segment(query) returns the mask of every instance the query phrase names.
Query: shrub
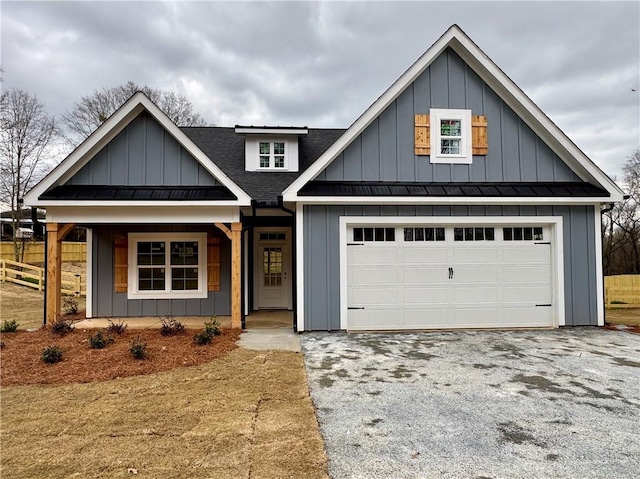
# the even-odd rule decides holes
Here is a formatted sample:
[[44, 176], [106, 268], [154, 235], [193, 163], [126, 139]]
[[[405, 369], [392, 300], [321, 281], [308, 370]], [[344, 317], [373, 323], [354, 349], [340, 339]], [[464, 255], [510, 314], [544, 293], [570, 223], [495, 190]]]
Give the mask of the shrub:
[[11, 319], [13, 320], [5, 320], [0, 328], [0, 332], [5, 333], [13, 333], [17, 331], [19, 325], [15, 319]]
[[129, 350], [131, 354], [135, 359], [142, 360], [146, 359], [148, 356], [147, 348], [147, 344], [145, 340], [139, 335], [131, 341]]
[[42, 351], [41, 358], [45, 363], [53, 364], [58, 362], [62, 360], [63, 350], [58, 346], [49, 346]]
[[89, 347], [92, 349], [103, 349], [108, 345], [114, 342], [113, 338], [108, 336], [104, 335], [102, 331], [99, 331], [89, 336]]
[[205, 331], [206, 331], [213, 336], [216, 336], [221, 334], [220, 329], [220, 324], [215, 317], [212, 317], [210, 321], [206, 322], [205, 323]]
[[199, 332], [194, 335], [194, 342], [199, 345], [204, 345], [209, 344], [212, 340], [214, 336], [221, 334], [219, 328], [220, 324], [214, 317], [211, 321], [205, 322], [205, 329]]
[[107, 331], [110, 335], [111, 334], [123, 335], [127, 328], [127, 324], [123, 322], [115, 323], [110, 320], [108, 322]]
[[209, 334], [206, 330], [206, 329], [199, 332], [194, 335], [194, 342], [198, 345], [204, 345], [208, 344], [212, 341], [213, 335]]
[[78, 302], [76, 298], [67, 296], [63, 298], [63, 303], [62, 305], [65, 315], [69, 316], [78, 314], [79, 308]]
[[67, 321], [59, 319], [51, 324], [51, 332], [60, 336], [63, 336], [67, 334], [72, 332], [74, 328], [71, 321]]
[[161, 318], [161, 329], [160, 331], [163, 336], [168, 336], [180, 334], [184, 332], [185, 328], [183, 324], [179, 321], [174, 319], [173, 315], [168, 315], [168, 316]]

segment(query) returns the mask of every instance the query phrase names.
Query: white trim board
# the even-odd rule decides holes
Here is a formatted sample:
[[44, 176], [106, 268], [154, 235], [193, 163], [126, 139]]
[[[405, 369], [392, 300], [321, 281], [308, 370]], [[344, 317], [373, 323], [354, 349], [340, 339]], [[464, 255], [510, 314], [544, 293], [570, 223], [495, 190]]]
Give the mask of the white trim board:
[[395, 100], [447, 47], [451, 47], [496, 93], [561, 158], [584, 181], [592, 180], [610, 193], [611, 197], [605, 200], [611, 202], [621, 201], [624, 194], [621, 189], [580, 150], [486, 54], [456, 25], [452, 25], [409, 69], [378, 98], [347, 130], [344, 134], [283, 192], [284, 201], [307, 200], [298, 196], [300, 189], [307, 183], [315, 178]]
[[93, 317], [93, 303], [92, 305], [93, 297], [93, 228], [86, 228], [86, 280], [85, 279], [86, 286], [86, 297], [85, 306], [86, 318], [88, 319]]
[[304, 286], [305, 282], [304, 269], [304, 205], [299, 203], [296, 206], [296, 215], [295, 219], [296, 223], [296, 235], [295, 239], [296, 243], [296, 302], [297, 324], [297, 332], [303, 332], [305, 323], [304, 318]]
[[544, 225], [550, 227], [552, 237], [551, 246], [552, 292], [552, 301], [554, 313], [554, 326], [565, 326], [564, 263], [563, 238], [563, 218], [558, 216], [483, 216], [473, 217], [469, 216], [451, 217], [400, 216], [373, 217], [353, 216], [341, 216], [339, 220], [340, 290], [340, 330], [347, 330], [348, 325], [347, 276], [347, 225], [396, 225], [400, 224], [421, 225], [442, 225], [446, 226], [464, 224], [482, 225], [491, 224], [497, 225], [510, 224]]
[[218, 222], [226, 223], [239, 222], [240, 215], [238, 207], [227, 207], [213, 208], [204, 206], [162, 207], [142, 207], [133, 206], [111, 207], [106, 206], [86, 207], [79, 206], [75, 207], [66, 206], [64, 207], [48, 207], [46, 213], [46, 221], [54, 223], [96, 224], [101, 223], [141, 223], [168, 224], [203, 223], [212, 224]]
[[[64, 184], [97, 154], [107, 144], [142, 112], [146, 110], [149, 114], [215, 178], [238, 198], [233, 204], [245, 206], [250, 204], [251, 198], [196, 146], [194, 142], [178, 127], [142, 92], [137, 92], [115, 112], [96, 130], [67, 157], [27, 193], [24, 198], [24, 205], [45, 207], [55, 203], [44, 200], [38, 198], [53, 186]], [[72, 200], [65, 204], [75, 204]], [[109, 205], [108, 201], [101, 204]]]
[[459, 196], [453, 197], [426, 197], [414, 196], [410, 197], [400, 196], [304, 196], [299, 198], [299, 204], [324, 204], [386, 205], [390, 204], [405, 205], [525, 205], [580, 205], [598, 203], [612, 203], [611, 198], [573, 197], [463, 197]]
[[596, 300], [597, 322], [598, 326], [604, 326], [605, 322], [604, 303], [604, 284], [603, 265], [602, 242], [602, 222], [600, 206], [601, 205], [597, 204], [594, 207], [594, 223], [595, 245], [595, 257], [596, 263], [595, 267], [596, 293]]

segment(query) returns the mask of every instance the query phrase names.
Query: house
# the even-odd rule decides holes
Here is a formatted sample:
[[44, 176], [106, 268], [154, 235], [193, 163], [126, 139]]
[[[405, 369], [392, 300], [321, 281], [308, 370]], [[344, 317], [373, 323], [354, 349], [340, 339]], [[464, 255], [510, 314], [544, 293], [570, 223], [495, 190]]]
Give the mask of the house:
[[137, 93], [27, 195], [24, 204], [47, 209], [48, 262], [46, 319], [53, 321], [59, 312], [60, 241], [73, 225], [87, 227], [88, 258], [87, 316], [230, 315], [235, 328], [258, 309], [292, 309], [295, 330], [390, 330], [411, 329], [551, 327], [604, 324], [600, 226], [602, 206], [621, 200], [624, 193], [488, 58], [456, 24], [449, 29], [345, 131], [305, 127], [239, 126], [232, 128], [177, 128], [143, 93]]

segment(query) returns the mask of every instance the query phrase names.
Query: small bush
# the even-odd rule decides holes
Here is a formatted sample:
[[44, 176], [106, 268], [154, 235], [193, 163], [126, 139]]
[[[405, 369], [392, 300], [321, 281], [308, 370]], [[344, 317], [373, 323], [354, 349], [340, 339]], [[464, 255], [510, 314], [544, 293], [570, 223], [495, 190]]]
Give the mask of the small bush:
[[205, 331], [206, 331], [213, 336], [216, 336], [221, 334], [220, 329], [220, 324], [214, 316], [210, 321], [206, 322], [205, 323]]
[[74, 327], [71, 321], [67, 321], [59, 319], [51, 324], [51, 332], [59, 336], [63, 336], [73, 331]]
[[108, 322], [107, 331], [110, 335], [111, 334], [123, 335], [127, 328], [127, 324], [123, 322], [115, 323], [110, 320]]
[[210, 334], [205, 330], [199, 332], [194, 335], [194, 342], [198, 345], [205, 345], [211, 343], [213, 337], [214, 336]]
[[15, 319], [11, 319], [13, 320], [5, 320], [0, 327], [0, 332], [5, 333], [13, 333], [17, 331], [19, 325]]
[[56, 363], [62, 360], [63, 354], [63, 350], [58, 346], [51, 346], [46, 348], [42, 351], [41, 358], [45, 363], [52, 364]]
[[69, 316], [78, 314], [79, 308], [78, 302], [76, 298], [67, 296], [63, 298], [63, 303], [62, 305], [65, 315]]
[[146, 359], [148, 356], [147, 348], [147, 344], [145, 340], [139, 335], [131, 341], [129, 350], [131, 354], [135, 359], [142, 360]]
[[205, 345], [210, 343], [215, 336], [221, 334], [219, 329], [220, 323], [213, 317], [211, 321], [205, 322], [205, 329], [199, 332], [194, 335], [194, 342], [199, 345]]
[[113, 338], [108, 336], [104, 335], [102, 331], [98, 331], [98, 332], [89, 336], [89, 347], [92, 349], [102, 349], [114, 342]]
[[170, 336], [180, 334], [184, 332], [185, 328], [183, 324], [179, 321], [174, 319], [174, 316], [169, 315], [161, 319], [161, 329], [160, 331], [163, 336]]

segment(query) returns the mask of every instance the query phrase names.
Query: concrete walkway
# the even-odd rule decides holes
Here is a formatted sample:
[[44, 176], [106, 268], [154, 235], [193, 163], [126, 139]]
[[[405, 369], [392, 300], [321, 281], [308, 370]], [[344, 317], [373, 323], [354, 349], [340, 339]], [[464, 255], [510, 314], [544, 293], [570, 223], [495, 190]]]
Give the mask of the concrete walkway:
[[[293, 332], [292, 323], [292, 315], [291, 311], [272, 310], [256, 311], [246, 318], [246, 328], [241, 335], [237, 344], [245, 349], [258, 350], [280, 350], [300, 352], [301, 348], [299, 336]], [[124, 317], [110, 318], [92, 318], [77, 322], [74, 326], [79, 329], [105, 328], [109, 325], [109, 321], [116, 323], [124, 322], [128, 328], [133, 329], [160, 328], [161, 324], [161, 317], [142, 317], [128, 318]], [[211, 317], [193, 316], [186, 317], [175, 317], [188, 329], [204, 329], [204, 323], [211, 320]], [[231, 323], [231, 317], [220, 316], [215, 318], [222, 328], [229, 328]]]

